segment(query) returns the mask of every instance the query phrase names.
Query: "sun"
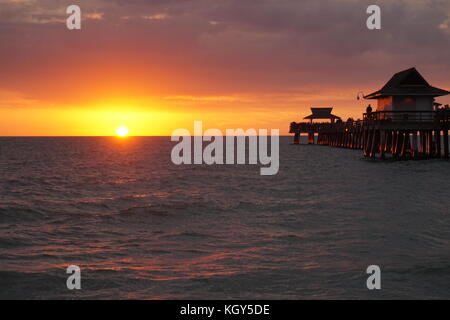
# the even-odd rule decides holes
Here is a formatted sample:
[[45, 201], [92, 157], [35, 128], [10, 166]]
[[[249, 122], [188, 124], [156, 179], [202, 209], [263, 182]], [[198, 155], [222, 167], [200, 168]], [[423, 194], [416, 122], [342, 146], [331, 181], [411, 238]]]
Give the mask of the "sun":
[[121, 126], [117, 128], [116, 132], [117, 136], [121, 137], [125, 137], [128, 136], [128, 130], [125, 126]]

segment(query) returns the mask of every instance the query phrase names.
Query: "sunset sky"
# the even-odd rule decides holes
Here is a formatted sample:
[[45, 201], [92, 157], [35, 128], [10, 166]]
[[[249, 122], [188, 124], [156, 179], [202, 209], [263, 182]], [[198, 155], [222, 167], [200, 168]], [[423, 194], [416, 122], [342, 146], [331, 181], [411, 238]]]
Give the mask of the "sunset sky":
[[[396, 72], [415, 66], [433, 86], [450, 90], [450, 0], [363, 1], [349, 0], [121, 0], [0, 0], [0, 136], [114, 135], [118, 126], [125, 125], [132, 135], [169, 135], [177, 128], [192, 129], [194, 120], [203, 120], [205, 128], [279, 128], [281, 134], [287, 134], [290, 121], [298, 121], [309, 113], [309, 107], [334, 107], [334, 115], [359, 118], [369, 102], [355, 100], [357, 92], [369, 93], [379, 89]], [[382, 31], [371, 31], [366, 28], [366, 9], [369, 4], [379, 4], [382, 10]], [[66, 27], [66, 7], [72, 4], [80, 5], [82, 12], [82, 29], [70, 31]], [[437, 99], [442, 103], [450, 103], [449, 96]]]

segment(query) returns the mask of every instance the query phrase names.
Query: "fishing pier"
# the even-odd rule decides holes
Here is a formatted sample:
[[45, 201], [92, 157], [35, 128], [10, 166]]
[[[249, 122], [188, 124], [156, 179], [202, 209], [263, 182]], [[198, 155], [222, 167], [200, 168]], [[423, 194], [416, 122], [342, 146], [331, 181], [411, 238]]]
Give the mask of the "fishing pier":
[[[339, 117], [332, 114], [332, 108], [311, 108], [312, 114], [304, 118], [307, 122], [292, 122], [290, 126], [290, 133], [294, 134], [294, 144], [300, 144], [300, 134], [308, 134], [308, 144], [315, 144], [354, 149], [362, 149], [365, 157], [385, 159], [389, 158], [398, 160], [440, 158], [449, 159], [449, 140], [448, 136], [450, 120], [450, 108], [435, 102], [435, 97], [446, 95], [450, 92], [430, 86], [415, 68], [396, 73], [382, 89], [363, 97], [367, 99], [377, 100], [378, 104], [377, 110], [373, 111], [369, 104], [362, 118], [357, 120], [349, 119], [344, 122]], [[314, 123], [313, 120], [328, 120], [331, 122], [324, 122]]]

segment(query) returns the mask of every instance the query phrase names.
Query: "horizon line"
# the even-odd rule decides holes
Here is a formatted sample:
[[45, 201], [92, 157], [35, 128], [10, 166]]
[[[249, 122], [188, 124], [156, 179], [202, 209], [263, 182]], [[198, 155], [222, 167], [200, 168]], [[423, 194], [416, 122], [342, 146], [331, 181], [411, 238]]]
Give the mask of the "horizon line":
[[[84, 138], [82, 137], [91, 138], [95, 137], [100, 138], [112, 138], [125, 139], [129, 138], [150, 137], [173, 137], [170, 135], [156, 135], [134, 136], [130, 136], [122, 137], [114, 135], [107, 136], [97, 135], [99, 136], [94, 135], [90, 136], [86, 135], [79, 135], [77, 136], [73, 135], [73, 136], [69, 135], [65, 136], [66, 135], [57, 135], [53, 136], [49, 135], [44, 135], [40, 136], [38, 135], [34, 135], [26, 136], [28, 135], [8, 136], [1, 136], [0, 134], [0, 138]], [[203, 135], [199, 136], [197, 135], [191, 135], [186, 137], [206, 137]], [[279, 135], [277, 136], [284, 137], [290, 137], [290, 135]], [[248, 135], [237, 135], [234, 137], [238, 137], [243, 136], [248, 137]], [[253, 136], [260, 136], [258, 135], [250, 135]], [[224, 138], [227, 135], [223, 135]], [[269, 136], [271, 135], [266, 135]]]

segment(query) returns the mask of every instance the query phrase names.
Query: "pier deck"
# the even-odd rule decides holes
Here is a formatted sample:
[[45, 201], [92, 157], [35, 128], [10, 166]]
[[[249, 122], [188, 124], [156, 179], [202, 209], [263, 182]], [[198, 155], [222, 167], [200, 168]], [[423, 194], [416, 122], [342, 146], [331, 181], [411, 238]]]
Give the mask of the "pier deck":
[[362, 149], [364, 156], [373, 158], [377, 156], [382, 159], [389, 155], [395, 159], [437, 158], [442, 157], [449, 159], [449, 146], [448, 135], [450, 120], [450, 109], [441, 109], [436, 111], [380, 111], [363, 114], [363, 120], [329, 123], [322, 123], [292, 122], [290, 126], [290, 133], [294, 133], [294, 144], [299, 144], [301, 134], [308, 134], [308, 143], [313, 145], [316, 141], [315, 137], [317, 133], [317, 144], [354, 149]]

